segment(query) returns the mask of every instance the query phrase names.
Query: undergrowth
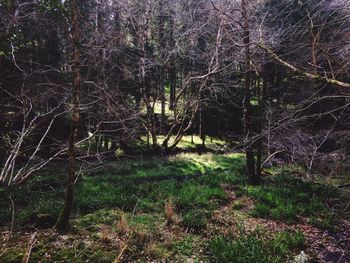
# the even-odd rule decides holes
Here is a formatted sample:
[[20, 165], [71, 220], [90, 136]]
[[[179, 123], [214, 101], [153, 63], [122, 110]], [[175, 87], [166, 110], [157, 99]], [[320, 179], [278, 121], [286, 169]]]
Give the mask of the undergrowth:
[[[248, 186], [244, 170], [244, 159], [242, 154], [232, 154], [222, 155], [206, 154], [200, 155], [187, 153], [165, 158], [154, 158], [139, 160], [125, 160], [121, 163], [110, 164], [97, 173], [83, 175], [76, 185], [72, 235], [90, 237], [85, 243], [77, 241], [81, 238], [74, 237], [59, 249], [50, 247], [51, 241], [34, 247], [32, 258], [42, 260], [48, 250], [52, 255], [51, 260], [71, 262], [110, 262], [117, 255], [115, 240], [126, 238], [130, 239], [125, 256], [127, 260], [136, 260], [140, 258], [159, 259], [169, 258], [176, 261], [199, 260], [217, 262], [284, 262], [294, 254], [305, 248], [305, 238], [301, 232], [281, 232], [273, 236], [267, 231], [258, 231], [248, 234], [242, 232], [238, 236], [224, 235], [220, 228], [226, 228], [226, 225], [218, 225], [212, 220], [216, 212], [233, 202], [232, 209], [245, 217], [260, 217], [295, 224], [304, 217], [312, 224], [322, 229], [336, 231], [339, 219], [348, 217], [350, 212], [343, 209], [349, 200], [335, 188], [301, 180], [293, 177], [293, 170], [282, 171], [264, 179], [263, 184], [256, 186]], [[64, 198], [65, 167], [52, 167], [14, 192], [13, 198], [15, 205], [15, 227], [28, 226], [32, 214], [49, 214], [56, 217], [61, 210]], [[0, 188], [0, 214], [2, 226], [10, 225], [11, 215], [8, 192]], [[24, 250], [14, 246], [0, 260], [2, 262], [17, 262]]]

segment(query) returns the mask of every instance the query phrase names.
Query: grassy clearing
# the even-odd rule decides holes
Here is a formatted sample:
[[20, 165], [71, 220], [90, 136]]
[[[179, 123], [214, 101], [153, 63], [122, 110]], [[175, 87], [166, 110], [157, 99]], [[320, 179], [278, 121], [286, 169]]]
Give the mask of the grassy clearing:
[[[176, 148], [179, 149], [184, 150], [195, 149], [200, 145], [202, 145], [202, 139], [197, 135], [184, 135], [181, 140], [177, 145]], [[225, 141], [219, 139], [215, 137], [207, 136], [206, 137], [205, 144], [208, 149], [211, 149], [216, 150], [223, 147], [225, 145]], [[161, 145], [166, 137], [163, 135], [158, 135], [157, 138], [159, 144]], [[141, 137], [142, 141], [140, 143], [145, 147], [147, 139], [145, 135]], [[168, 145], [170, 145], [174, 142], [175, 138], [175, 136], [174, 136], [169, 140]]]
[[[45, 262], [46, 253], [54, 262], [112, 262], [124, 248], [123, 261], [165, 259], [180, 262], [202, 260], [206, 262], [283, 262], [307, 247], [305, 238], [300, 231], [271, 232], [269, 228], [254, 229], [248, 225], [255, 217], [275, 220], [292, 225], [306, 220], [319, 228], [335, 231], [340, 218], [349, 218], [349, 212], [344, 207], [349, 200], [334, 188], [302, 181], [288, 175], [286, 171], [277, 171], [260, 186], [248, 186], [243, 168], [244, 159], [242, 154], [230, 154], [222, 155], [206, 154], [200, 155], [187, 153], [160, 159], [125, 160], [121, 163], [112, 164], [93, 176], [84, 176], [77, 184], [74, 212], [75, 216], [70, 232], [63, 237], [52, 230], [42, 232], [33, 251], [33, 260]], [[65, 172], [55, 167], [53, 171], [47, 171], [24, 187], [18, 190], [15, 196], [17, 226], [28, 226], [30, 215], [34, 213], [50, 214], [57, 217], [62, 205], [64, 189], [61, 183]], [[24, 250], [26, 243], [17, 242], [15, 237], [9, 246], [9, 250], [0, 258], [0, 262], [17, 262]], [[5, 225], [9, 223], [11, 218], [6, 193], [2, 190], [0, 202], [1, 223]], [[20, 230], [17, 238], [23, 239], [23, 234]]]

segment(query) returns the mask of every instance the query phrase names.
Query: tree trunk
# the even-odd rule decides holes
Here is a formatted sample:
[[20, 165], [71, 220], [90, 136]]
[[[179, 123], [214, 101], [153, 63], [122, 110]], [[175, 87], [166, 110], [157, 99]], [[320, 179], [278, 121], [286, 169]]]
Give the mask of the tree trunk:
[[200, 97], [199, 114], [199, 135], [202, 141], [202, 144], [201, 146], [204, 150], [205, 146], [205, 133], [203, 127], [203, 119], [202, 106], [202, 102]]
[[79, 18], [79, 13], [78, 0], [72, 0], [73, 21], [72, 34], [73, 41], [74, 45], [73, 56], [74, 65], [73, 72], [72, 100], [71, 123], [71, 127], [70, 132], [68, 153], [69, 163], [69, 168], [67, 176], [67, 181], [66, 194], [64, 206], [63, 210], [56, 224], [56, 229], [62, 230], [68, 227], [69, 223], [69, 218], [72, 210], [74, 197], [74, 185], [76, 174], [75, 144], [78, 125], [79, 124], [80, 116], [79, 104], [80, 96], [81, 79], [80, 70], [80, 52], [79, 45], [80, 47]]
[[163, 132], [163, 127], [165, 124], [165, 100], [166, 100], [165, 96], [166, 74], [165, 66], [164, 61], [164, 54], [166, 46], [165, 41], [165, 17], [163, 13], [163, 3], [161, 0], [159, 10], [160, 13], [158, 17], [158, 42], [160, 50], [160, 57], [161, 63], [160, 70], [159, 75], [160, 73], [159, 85], [160, 85], [159, 89], [161, 102], [161, 114], [160, 125], [160, 129], [159, 133], [162, 134]]
[[247, 169], [249, 182], [252, 184], [258, 184], [259, 180], [255, 168], [254, 150], [253, 146], [251, 142], [249, 142], [249, 138], [252, 134], [252, 118], [251, 114], [252, 110], [251, 105], [251, 83], [252, 79], [251, 74], [251, 62], [250, 41], [250, 37], [249, 24], [247, 10], [247, 4], [246, 0], [241, 0], [241, 7], [243, 22], [242, 26], [243, 28], [243, 38], [245, 57], [245, 87], [244, 85], [245, 92], [245, 96], [243, 104], [244, 108], [244, 132], [246, 140], [246, 167]]
[[258, 136], [259, 134], [259, 138], [257, 141], [257, 151], [256, 156], [257, 154], [256, 163], [256, 169], [257, 177], [259, 177], [260, 179], [262, 168], [262, 158], [263, 144], [262, 129], [263, 125], [264, 107], [265, 102], [264, 99], [264, 91], [266, 88], [266, 79], [264, 74], [263, 77], [263, 84], [261, 87], [260, 80], [257, 83], [257, 87], [258, 107], [257, 130]]
[[164, 130], [165, 120], [165, 104], [166, 100], [165, 95], [165, 73], [163, 68], [161, 71], [160, 89], [161, 107], [161, 116], [160, 125], [160, 129], [159, 133], [162, 134], [163, 134]]
[[[176, 97], [176, 76], [177, 78], [176, 69], [175, 56], [173, 55], [171, 55], [170, 62], [169, 78], [170, 82], [170, 97], [169, 108], [170, 110], [174, 110]], [[169, 40], [170, 44], [170, 48], [173, 50], [175, 48], [174, 31], [174, 20], [171, 14], [169, 17], [169, 22], [170, 38]]]

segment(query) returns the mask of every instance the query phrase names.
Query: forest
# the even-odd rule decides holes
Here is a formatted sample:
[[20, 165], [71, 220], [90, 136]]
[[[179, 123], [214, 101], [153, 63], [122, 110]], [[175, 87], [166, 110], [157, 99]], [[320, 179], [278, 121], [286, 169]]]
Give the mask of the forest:
[[82, 263], [155, 262], [309, 263], [315, 262], [350, 263], [350, 0], [0, 0], [0, 263], [53, 262]]

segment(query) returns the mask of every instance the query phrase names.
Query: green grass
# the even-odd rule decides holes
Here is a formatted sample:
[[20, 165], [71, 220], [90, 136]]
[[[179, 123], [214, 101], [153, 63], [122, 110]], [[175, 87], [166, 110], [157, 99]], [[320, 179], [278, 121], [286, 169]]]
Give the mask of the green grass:
[[177, 254], [185, 256], [189, 256], [193, 255], [196, 251], [196, 245], [198, 241], [196, 241], [196, 236], [192, 235], [187, 235], [180, 240], [173, 243], [172, 246], [173, 252], [174, 250]]
[[[76, 185], [73, 218], [72, 240], [65, 241], [61, 248], [51, 248], [51, 240], [36, 245], [33, 251], [33, 259], [39, 261], [48, 250], [52, 255], [52, 260], [71, 262], [112, 262], [118, 254], [114, 241], [124, 237], [131, 238], [125, 257], [130, 261], [142, 258], [154, 259], [169, 258], [174, 261], [183, 262], [195, 255], [197, 261], [224, 262], [284, 262], [305, 247], [305, 239], [301, 232], [282, 231], [272, 236], [268, 229], [247, 234], [243, 231], [237, 235], [228, 234], [223, 230], [232, 228], [224, 222], [212, 220], [224, 207], [230, 208], [226, 212], [233, 217], [241, 213], [243, 218], [260, 217], [295, 224], [304, 216], [312, 224], [320, 228], [335, 231], [339, 219], [346, 217], [348, 212], [343, 208], [348, 200], [335, 188], [296, 179], [290, 175], [294, 170], [273, 171], [274, 175], [266, 178], [262, 184], [257, 186], [248, 186], [244, 170], [245, 157], [241, 154], [201, 154], [183, 153], [175, 156], [122, 161], [108, 164], [100, 171], [92, 175], [83, 175]], [[51, 214], [57, 217], [63, 205], [65, 172], [63, 168], [52, 167], [16, 191], [14, 195], [16, 226], [26, 226], [31, 213]], [[0, 189], [0, 213], [2, 225], [10, 225], [11, 213], [6, 191]], [[176, 222], [168, 227], [164, 210], [167, 199], [173, 201]], [[17, 262], [24, 250], [14, 245], [0, 262]], [[118, 229], [118, 224], [123, 214], [131, 233], [123, 234]], [[235, 200], [229, 199], [225, 185], [235, 193]], [[245, 220], [236, 218], [237, 222], [244, 224]], [[254, 208], [250, 210], [250, 203], [254, 203]], [[80, 241], [88, 237], [88, 242]]]
[[[190, 135], [184, 135], [179, 143], [177, 144], [176, 148], [184, 150], [189, 149], [194, 149], [199, 146], [197, 145], [202, 145], [202, 139], [197, 135], [193, 135], [193, 144], [192, 141], [192, 136]], [[207, 148], [216, 150], [217, 148], [222, 147], [225, 145], [225, 141], [219, 139], [215, 137], [207, 136], [206, 137], [205, 143]], [[163, 135], [158, 135], [157, 138], [159, 144], [161, 145], [166, 137]], [[175, 137], [173, 136], [169, 141], [168, 145], [171, 145], [174, 141]], [[146, 141], [146, 136], [142, 136], [142, 144], [145, 145]]]
[[[110, 165], [94, 176], [86, 176], [76, 185], [75, 214], [87, 214], [103, 208], [118, 208], [126, 211], [147, 212], [162, 212], [165, 199], [173, 198], [178, 213], [186, 213], [194, 209], [203, 209], [212, 211], [227, 202], [226, 195], [221, 186], [222, 183], [235, 185], [235, 191], [237, 196], [244, 194], [249, 196], [255, 200], [255, 207], [251, 213], [253, 216], [285, 221], [291, 223], [296, 222], [299, 216], [305, 216], [311, 218], [312, 223], [323, 228], [334, 225], [334, 211], [330, 207], [342, 199], [339, 192], [334, 188], [302, 181], [291, 177], [282, 175], [274, 176], [266, 180], [264, 184], [257, 186], [248, 186], [243, 168], [244, 160], [241, 154], [218, 155], [210, 154], [197, 155], [188, 153], [160, 159], [158, 158], [142, 160], [123, 160], [122, 164], [116, 163]], [[62, 207], [64, 192], [64, 174], [62, 170], [56, 175], [52, 176], [52, 171], [48, 171], [16, 191], [14, 198], [16, 210], [16, 223], [23, 224], [32, 213], [45, 213], [57, 216]], [[0, 214], [3, 219], [2, 223], [9, 222], [11, 217], [8, 200], [5, 191], [0, 191]], [[56, 185], [52, 190], [48, 185]]]
[[212, 257], [214, 262], [250, 263], [267, 263], [265, 262], [275, 263], [285, 262], [289, 257], [289, 251], [295, 249], [302, 249], [305, 244], [305, 237], [299, 232], [282, 232], [278, 234], [272, 239], [261, 238], [264, 236], [258, 231], [256, 231], [247, 235], [242, 234], [236, 238], [221, 236], [216, 236], [208, 242], [208, 250]]
[[275, 176], [269, 179], [263, 184], [259, 186], [246, 186], [246, 195], [253, 197], [256, 202], [252, 215], [257, 217], [270, 218], [291, 223], [297, 222], [299, 216], [308, 217], [312, 218], [316, 216], [320, 218], [323, 223], [325, 221], [321, 219], [329, 218], [335, 213], [339, 216], [338, 212], [332, 208], [332, 204], [344, 202], [340, 192], [336, 188], [304, 181], [288, 176], [281, 175], [279, 176]]
[[210, 213], [209, 213], [204, 210], [197, 209], [193, 209], [193, 210], [187, 212], [183, 214], [182, 219], [182, 225], [186, 228], [197, 231], [201, 230], [206, 227], [208, 217], [210, 217]]
[[[116, 163], [111, 165], [94, 176], [86, 176], [76, 185], [74, 210], [75, 214], [87, 214], [103, 208], [119, 208], [129, 212], [134, 209], [138, 212], [160, 212], [164, 205], [164, 200], [172, 196], [180, 213], [195, 207], [209, 209], [214, 209], [221, 203], [225, 201], [225, 194], [218, 184], [223, 181], [234, 181], [235, 175], [231, 175], [232, 167], [240, 167], [242, 162], [240, 155], [235, 154], [218, 156], [211, 154], [206, 154], [199, 156], [195, 154], [181, 154], [177, 156], [161, 159], [157, 158], [140, 161], [124, 160], [122, 164]], [[56, 217], [58, 216], [63, 204], [65, 175], [64, 170], [60, 169], [58, 173], [53, 170], [49, 170], [15, 191], [14, 197], [16, 212], [16, 224], [25, 224], [31, 214], [36, 213], [51, 214]], [[0, 193], [0, 212], [2, 224], [9, 223], [11, 219], [10, 203], [6, 193], [3, 189]], [[225, 173], [223, 169], [228, 169]], [[218, 167], [222, 170], [217, 171]]]

